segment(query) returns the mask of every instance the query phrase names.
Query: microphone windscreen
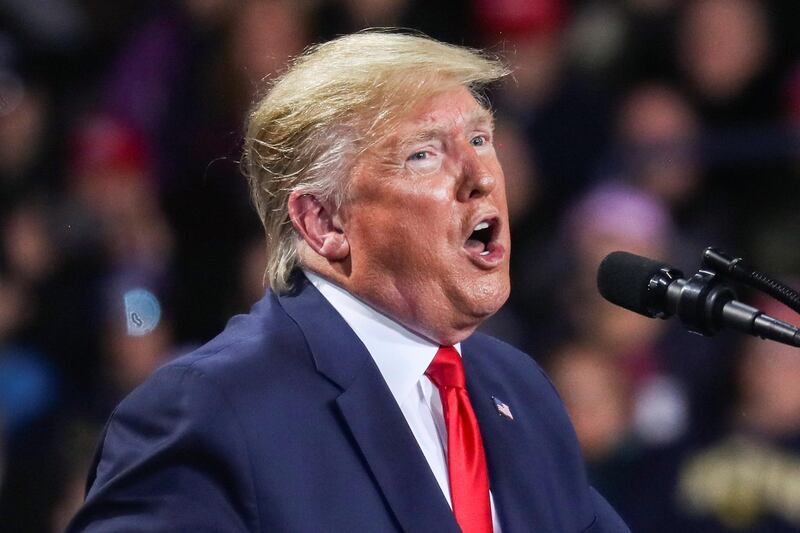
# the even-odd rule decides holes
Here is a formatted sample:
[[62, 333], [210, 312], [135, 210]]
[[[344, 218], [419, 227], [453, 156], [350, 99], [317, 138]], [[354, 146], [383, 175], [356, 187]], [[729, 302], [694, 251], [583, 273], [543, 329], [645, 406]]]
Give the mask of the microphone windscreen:
[[597, 279], [597, 286], [600, 293], [609, 302], [645, 316], [652, 316], [648, 309], [647, 298], [649, 281], [664, 268], [669, 268], [665, 264], [640, 256], [626, 252], [617, 251], [611, 253], [605, 257], [598, 268]]

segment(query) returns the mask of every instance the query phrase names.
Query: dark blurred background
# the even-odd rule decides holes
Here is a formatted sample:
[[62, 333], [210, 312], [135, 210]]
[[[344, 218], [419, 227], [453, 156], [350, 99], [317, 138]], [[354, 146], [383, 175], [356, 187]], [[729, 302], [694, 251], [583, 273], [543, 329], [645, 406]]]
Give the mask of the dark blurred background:
[[[413, 27], [441, 40], [488, 49], [514, 66], [514, 79], [490, 91], [498, 119], [497, 145], [506, 172], [513, 231], [513, 298], [484, 328], [529, 352], [551, 373], [575, 424], [592, 480], [637, 532], [800, 531], [800, 350], [736, 336], [697, 337], [671, 323], [642, 318], [602, 302], [593, 286], [597, 264], [607, 252], [620, 249], [671, 262], [689, 275], [698, 270], [702, 248], [715, 244], [788, 282], [800, 279], [800, 21], [794, 0], [172, 0], [0, 0], [0, 531], [60, 532], [81, 502], [86, 472], [102, 425], [118, 401], [161, 363], [212, 338], [233, 313], [244, 312], [261, 296], [265, 257], [260, 228], [238, 169], [243, 117], [263, 84], [308, 44], [370, 26]], [[742, 297], [791, 322], [799, 320], [780, 306], [743, 293]]]

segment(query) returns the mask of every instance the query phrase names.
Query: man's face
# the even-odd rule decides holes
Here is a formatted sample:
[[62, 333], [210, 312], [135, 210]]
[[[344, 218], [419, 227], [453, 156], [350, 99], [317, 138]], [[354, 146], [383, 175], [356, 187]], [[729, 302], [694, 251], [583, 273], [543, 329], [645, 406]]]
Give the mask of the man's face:
[[359, 157], [352, 172], [350, 196], [342, 212], [343, 229], [350, 246], [350, 273], [346, 289], [413, 330], [437, 342], [450, 344], [464, 339], [485, 319], [497, 311], [507, 298], [510, 290], [509, 271], [510, 242], [504, 178], [493, 144], [493, 126], [490, 114], [478, 104], [466, 88], [458, 88], [433, 96], [416, 107], [391, 135]]

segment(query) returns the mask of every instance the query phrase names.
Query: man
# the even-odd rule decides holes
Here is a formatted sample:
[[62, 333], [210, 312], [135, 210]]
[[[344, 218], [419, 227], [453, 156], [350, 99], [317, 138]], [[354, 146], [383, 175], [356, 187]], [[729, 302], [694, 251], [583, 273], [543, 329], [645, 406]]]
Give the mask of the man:
[[250, 113], [244, 159], [255, 203], [266, 230], [270, 290], [248, 315], [233, 318], [223, 333], [204, 347], [161, 368], [119, 406], [109, 422], [92, 472], [86, 503], [71, 525], [72, 531], [420, 531], [628, 531], [614, 511], [588, 486], [573, 431], [553, 387], [529, 357], [474, 330], [504, 303], [509, 293], [509, 235], [503, 174], [492, 144], [492, 118], [475, 91], [507, 74], [504, 66], [471, 51], [416, 36], [372, 31], [343, 37], [312, 49], [294, 63]]

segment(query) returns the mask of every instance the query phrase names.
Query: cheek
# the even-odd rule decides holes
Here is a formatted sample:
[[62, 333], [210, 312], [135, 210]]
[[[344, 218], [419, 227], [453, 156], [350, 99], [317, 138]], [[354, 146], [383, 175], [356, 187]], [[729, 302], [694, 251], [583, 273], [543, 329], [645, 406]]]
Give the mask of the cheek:
[[457, 219], [448, 191], [443, 187], [437, 187], [427, 183], [421, 182], [408, 185], [400, 190], [389, 189], [361, 202], [357, 231], [363, 235], [368, 236], [371, 242], [384, 241], [403, 243], [414, 243], [435, 245], [435, 241], [445, 235], [449, 238], [450, 233], [458, 229]]
[[427, 263], [433, 259], [428, 255], [430, 246], [423, 226], [419, 225], [419, 215], [396, 202], [392, 204], [383, 202], [369, 204], [369, 212], [355, 219], [347, 230], [353, 262], [371, 270], [386, 272], [400, 272], [416, 268], [421, 268], [420, 263]]

